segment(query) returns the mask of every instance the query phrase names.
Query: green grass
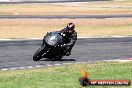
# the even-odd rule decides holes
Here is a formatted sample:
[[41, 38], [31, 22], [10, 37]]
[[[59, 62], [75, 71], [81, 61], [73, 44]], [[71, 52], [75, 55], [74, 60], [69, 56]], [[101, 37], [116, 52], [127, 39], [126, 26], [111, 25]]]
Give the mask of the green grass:
[[[88, 70], [89, 76], [92, 79], [128, 79], [132, 80], [132, 64], [131, 62], [127, 63], [109, 62], [110, 63], [106, 62], [104, 63], [86, 64], [80, 64], [68, 65], [57, 67], [49, 67], [36, 69], [28, 70], [24, 70], [6, 71], [0, 71], [0, 88], [82, 88], [78, 81], [78, 78], [82, 76], [81, 73], [81, 69], [84, 68], [87, 72]], [[127, 86], [123, 87], [119, 87], [121, 86], [116, 87], [110, 86], [96, 86], [98, 88], [124, 88]], [[93, 86], [91, 87], [87, 87], [90, 88], [95, 88], [95, 86]], [[128, 87], [126, 88], [132, 88], [132, 86]]]

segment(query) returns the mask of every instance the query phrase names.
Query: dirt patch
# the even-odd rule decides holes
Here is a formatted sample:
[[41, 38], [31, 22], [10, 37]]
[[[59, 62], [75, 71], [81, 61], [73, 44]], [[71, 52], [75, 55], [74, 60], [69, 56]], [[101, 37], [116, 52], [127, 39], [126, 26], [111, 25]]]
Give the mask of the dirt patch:
[[[121, 5], [110, 3], [112, 4], [107, 4], [110, 2], [104, 3], [105, 2], [100, 3], [102, 2], [95, 3], [97, 2], [93, 3], [92, 2], [90, 3], [83, 3], [70, 5], [68, 4], [69, 6], [62, 4], [19, 4], [11, 5], [13, 4], [4, 5], [0, 5], [0, 14], [2, 15], [6, 14], [7, 15], [80, 15], [97, 14], [132, 14], [132, 9], [131, 5], [129, 6], [130, 5], [125, 5], [121, 4]], [[65, 7], [65, 11], [64, 9]]]
[[14, 27], [14, 26], [18, 27], [22, 26], [20, 27], [33, 26], [33, 27], [37, 26], [35, 27], [40, 26], [54, 26], [58, 27], [60, 26], [64, 26], [69, 22], [73, 22], [77, 25], [75, 26], [108, 26], [106, 25], [110, 26], [119, 25], [117, 26], [122, 25], [127, 25], [132, 23], [132, 18], [115, 18], [99, 19], [69, 19], [63, 18], [65, 19], [1, 19], [0, 22], [0, 27]]
[[110, 19], [6, 19], [0, 20], [0, 38], [41, 38], [48, 32], [52, 31], [56, 31], [60, 30], [65, 27], [67, 23], [72, 22], [76, 24], [76, 31], [78, 32], [78, 36], [81, 37], [109, 37], [115, 35], [127, 36], [131, 36], [132, 34], [132, 18], [112, 18]]

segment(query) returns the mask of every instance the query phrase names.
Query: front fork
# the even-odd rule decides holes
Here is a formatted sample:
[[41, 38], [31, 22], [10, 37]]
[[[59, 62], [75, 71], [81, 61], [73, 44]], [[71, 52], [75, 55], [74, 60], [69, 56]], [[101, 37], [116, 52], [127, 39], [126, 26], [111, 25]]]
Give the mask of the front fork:
[[47, 45], [43, 43], [41, 47], [44, 46], [45, 46], [46, 50], [44, 52], [42, 56], [43, 58], [50, 50], [50, 48], [46, 46]]

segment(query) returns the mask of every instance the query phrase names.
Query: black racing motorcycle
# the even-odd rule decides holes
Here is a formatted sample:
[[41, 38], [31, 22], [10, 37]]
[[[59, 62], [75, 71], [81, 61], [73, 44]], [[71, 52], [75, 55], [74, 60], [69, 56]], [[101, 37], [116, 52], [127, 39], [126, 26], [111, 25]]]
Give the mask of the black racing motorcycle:
[[51, 32], [46, 34], [46, 36], [44, 36], [43, 40], [43, 44], [42, 45], [35, 53], [33, 57], [34, 62], [35, 61], [38, 61], [43, 58], [45, 58], [53, 60], [59, 60], [63, 58], [66, 54], [66, 49], [63, 47], [62, 46], [64, 43], [64, 39], [62, 35], [58, 32], [57, 31], [55, 32]]

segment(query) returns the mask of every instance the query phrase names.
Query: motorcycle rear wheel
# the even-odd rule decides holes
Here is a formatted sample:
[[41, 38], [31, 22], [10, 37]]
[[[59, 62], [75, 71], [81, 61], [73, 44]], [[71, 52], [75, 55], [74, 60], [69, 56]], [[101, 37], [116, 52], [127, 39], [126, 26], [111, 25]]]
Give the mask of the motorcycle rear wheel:
[[58, 60], [57, 61], [62, 59], [64, 57], [61, 55], [59, 55], [55, 57], [54, 60]]

